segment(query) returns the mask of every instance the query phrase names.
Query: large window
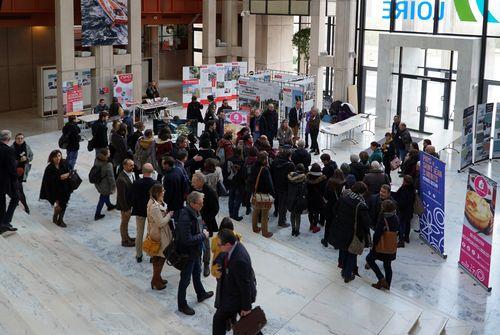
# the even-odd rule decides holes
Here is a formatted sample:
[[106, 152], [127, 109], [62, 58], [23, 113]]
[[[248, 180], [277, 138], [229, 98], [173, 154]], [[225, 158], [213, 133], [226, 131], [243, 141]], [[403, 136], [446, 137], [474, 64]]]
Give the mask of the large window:
[[299, 15], [310, 16], [310, 0], [250, 0], [250, 12], [253, 14], [278, 15]]
[[160, 47], [162, 51], [181, 50], [187, 50], [188, 46], [187, 25], [161, 25], [160, 28]]
[[203, 25], [201, 24], [193, 24], [193, 65], [198, 66], [202, 65], [202, 57]]

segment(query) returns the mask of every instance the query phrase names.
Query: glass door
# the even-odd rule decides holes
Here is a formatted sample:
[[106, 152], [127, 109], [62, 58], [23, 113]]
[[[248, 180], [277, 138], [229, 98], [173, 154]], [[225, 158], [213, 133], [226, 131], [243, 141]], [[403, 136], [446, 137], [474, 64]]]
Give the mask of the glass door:
[[437, 130], [445, 129], [444, 122], [446, 115], [445, 105], [449, 105], [449, 98], [446, 98], [446, 84], [442, 82], [432, 81], [426, 81], [424, 85], [426, 86], [425, 107], [425, 113], [423, 129], [424, 132], [433, 133]]
[[422, 102], [422, 86], [423, 81], [421, 80], [404, 77], [402, 79], [401, 77], [402, 83], [399, 88], [398, 107], [398, 113], [401, 117], [402, 122], [404, 122], [409, 129], [420, 132], [423, 131], [423, 125], [424, 119], [420, 116], [425, 116], [425, 96]]

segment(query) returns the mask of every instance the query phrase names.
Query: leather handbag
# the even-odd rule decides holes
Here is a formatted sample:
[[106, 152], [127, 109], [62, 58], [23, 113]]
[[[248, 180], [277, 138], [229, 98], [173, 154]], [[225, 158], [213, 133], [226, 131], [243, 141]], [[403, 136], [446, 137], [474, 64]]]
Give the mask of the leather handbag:
[[145, 239], [143, 243], [143, 251], [147, 253], [150, 256], [156, 256], [158, 253], [160, 249], [161, 243], [160, 241], [154, 241], [148, 234]]
[[174, 238], [171, 242], [165, 249], [163, 253], [166, 258], [166, 261], [167, 265], [175, 267], [177, 270], [181, 271], [185, 266], [190, 259], [190, 256], [186, 254], [182, 254], [177, 251], [177, 246]]
[[399, 157], [395, 157], [390, 163], [391, 171], [397, 170], [401, 165], [401, 161]]
[[267, 323], [266, 315], [260, 306], [256, 306], [249, 314], [244, 317], [240, 318], [236, 323], [234, 323], [232, 327], [234, 335], [255, 335], [259, 333], [264, 327]]
[[270, 209], [272, 206], [274, 202], [274, 198], [269, 194], [263, 193], [257, 193], [257, 188], [259, 184], [261, 174], [264, 168], [265, 167], [261, 167], [257, 177], [256, 182], [254, 187], [254, 191], [252, 197], [251, 202], [254, 207], [258, 209]]
[[364, 241], [360, 240], [356, 234], [357, 230], [358, 216], [358, 210], [360, 203], [358, 203], [356, 207], [355, 212], [354, 233], [353, 238], [348, 248], [348, 252], [352, 254], [358, 255], [362, 255], [365, 245]]
[[78, 189], [82, 182], [82, 180], [81, 178], [76, 171], [77, 170], [72, 170], [68, 178], [69, 185], [72, 191], [74, 191]]
[[384, 231], [382, 234], [378, 243], [375, 247], [375, 252], [382, 254], [396, 254], [397, 250], [398, 233], [394, 231], [390, 231], [389, 226], [386, 219], [384, 219], [385, 225]]

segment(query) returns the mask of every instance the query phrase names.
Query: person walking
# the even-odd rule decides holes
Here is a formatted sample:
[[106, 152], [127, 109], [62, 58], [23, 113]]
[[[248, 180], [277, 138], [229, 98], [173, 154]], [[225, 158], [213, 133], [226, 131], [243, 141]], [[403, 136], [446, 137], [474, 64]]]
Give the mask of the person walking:
[[[294, 107], [290, 109], [288, 117], [289, 119], [289, 126], [291, 127], [293, 134], [293, 144], [295, 147], [295, 145], [299, 138], [299, 128], [303, 118], [303, 114], [302, 103], [301, 101], [296, 101]], [[307, 170], [307, 168], [309, 166], [305, 166]]]
[[[379, 289], [384, 289], [389, 290], [392, 282], [392, 273], [393, 275], [391, 264], [396, 258], [397, 249], [396, 240], [388, 238], [384, 241], [386, 250], [383, 252], [378, 252], [384, 234], [389, 237], [391, 233], [397, 236], [400, 226], [398, 218], [396, 214], [396, 204], [390, 200], [384, 200], [382, 203], [382, 216], [376, 225], [373, 237], [373, 246], [366, 258], [366, 261], [369, 266], [374, 272], [379, 282], [372, 284], [372, 287]], [[375, 260], [383, 261], [385, 276], [381, 271]]]
[[[275, 195], [271, 174], [268, 167], [268, 154], [265, 152], [260, 152], [257, 157], [257, 160], [253, 166], [252, 171], [251, 180], [253, 185], [253, 193], [256, 194], [258, 193], [266, 195]], [[252, 225], [253, 231], [256, 233], [262, 232], [263, 237], [269, 238], [273, 236], [273, 235], [268, 229], [269, 214], [270, 208], [261, 206], [261, 205], [253, 202]], [[258, 227], [259, 220], [261, 223], [261, 228]]]
[[53, 150], [49, 155], [48, 164], [44, 171], [39, 199], [46, 200], [54, 207], [53, 218], [53, 223], [61, 227], [68, 227], [64, 221], [64, 216], [72, 191], [68, 180], [71, 170], [69, 164], [62, 158], [62, 154], [60, 150]]
[[393, 194], [394, 200], [396, 201], [398, 210], [398, 216], [400, 225], [399, 232], [399, 240], [398, 247], [404, 247], [405, 243], [410, 243], [411, 220], [412, 220], [414, 212], [414, 206], [416, 194], [416, 190], [414, 184], [414, 179], [409, 175], [405, 175], [403, 178], [403, 182], [399, 189]]
[[65, 125], [62, 130], [63, 137], [65, 137], [67, 158], [66, 157], [67, 162], [71, 169], [74, 169], [75, 167], [78, 156], [78, 152], [80, 148], [80, 144], [81, 136], [80, 137], [81, 130], [77, 123], [77, 119], [76, 116], [69, 116], [68, 121]]
[[209, 233], [206, 229], [202, 229], [202, 221], [200, 212], [204, 205], [204, 194], [193, 190], [187, 197], [187, 206], [180, 211], [178, 218], [175, 232], [177, 244], [177, 251], [181, 254], [188, 255], [189, 259], [181, 269], [177, 295], [178, 310], [183, 313], [190, 316], [194, 315], [195, 311], [188, 304], [186, 300], [186, 290], [190, 283], [192, 277], [195, 291], [197, 295], [197, 299], [199, 303], [210, 298], [215, 294], [211, 291], [207, 292], [204, 288], [201, 282], [201, 270], [200, 257], [204, 242], [209, 237]]
[[326, 188], [327, 180], [326, 176], [322, 174], [320, 164], [314, 163], [311, 168], [307, 176], [308, 200], [308, 217], [310, 224], [309, 230], [315, 233], [319, 232], [321, 228], [317, 227], [320, 222], [320, 215], [324, 216], [324, 212], [326, 208], [325, 193]]
[[162, 290], [166, 288], [167, 280], [162, 278], [161, 274], [166, 258], [164, 254], [165, 250], [173, 240], [173, 235], [169, 225], [173, 212], [167, 210], [167, 205], [163, 202], [164, 192], [164, 187], [160, 184], [154, 184], [150, 190], [150, 198], [147, 205], [148, 235], [154, 241], [160, 242], [160, 246], [159, 250], [156, 254], [150, 255], [152, 258], [153, 270], [153, 274], [151, 282], [151, 289], [156, 290]]
[[30, 214], [29, 206], [28, 206], [26, 198], [23, 187], [23, 183], [27, 181], [28, 176], [31, 169], [31, 162], [33, 159], [33, 153], [29, 145], [25, 142], [24, 133], [17, 133], [15, 139], [15, 140], [11, 147], [15, 150], [17, 166], [16, 169], [18, 177], [18, 193], [19, 199], [23, 206], [26, 213]]
[[292, 228], [292, 236], [298, 237], [300, 234], [300, 226], [301, 216], [304, 211], [307, 210], [308, 201], [307, 182], [307, 178], [305, 169], [303, 165], [299, 163], [294, 171], [288, 174], [288, 190], [286, 196], [286, 202], [288, 211], [290, 211], [290, 217]]
[[135, 247], [135, 238], [129, 237], [128, 227], [131, 216], [132, 202], [132, 186], [135, 181], [134, 167], [134, 163], [132, 159], [125, 159], [122, 164], [122, 168], [116, 180], [117, 198], [117, 204], [116, 208], [121, 211], [121, 222], [120, 226], [121, 244], [124, 247]]
[[366, 244], [368, 240], [370, 217], [369, 219], [368, 209], [363, 196], [367, 191], [367, 186], [362, 182], [356, 182], [350, 190], [346, 190], [337, 202], [334, 211], [335, 214], [332, 221], [331, 233], [329, 236], [329, 242], [337, 249], [339, 249], [339, 259], [342, 269], [341, 273], [345, 283], [352, 281], [355, 277], [353, 272], [357, 266], [357, 254], [351, 252], [349, 248], [355, 236], [362, 242]]
[[225, 254], [224, 259], [224, 265], [217, 291], [217, 297], [219, 302], [216, 306], [217, 310], [213, 318], [212, 335], [224, 335], [227, 331], [227, 322], [235, 321], [237, 313], [242, 317], [248, 316], [252, 309], [252, 305], [256, 300], [257, 291], [255, 274], [252, 265], [251, 259], [245, 247], [238, 240], [236, 235], [230, 229], [219, 232], [220, 246], [221, 251]]
[[99, 154], [100, 150], [108, 147], [107, 124], [108, 118], [109, 120], [109, 115], [107, 111], [103, 111], [99, 113], [99, 119], [92, 124], [92, 132], [91, 147], [95, 150], [96, 158], [98, 154]]
[[143, 255], [142, 244], [143, 244], [145, 224], [147, 216], [147, 205], [151, 187], [158, 182], [152, 178], [154, 170], [152, 164], [146, 163], [142, 168], [143, 177], [136, 180], [135, 181], [132, 186], [132, 210], [131, 215], [136, 217], [136, 238], [135, 242], [136, 252], [136, 262], [141, 263], [143, 259]]
[[[2, 130], [0, 133], [0, 235], [11, 233], [17, 231], [17, 228], [12, 227], [11, 222], [15, 210], [18, 204], [19, 200], [17, 188], [18, 180], [18, 175], [16, 171], [16, 154], [14, 149], [9, 146], [12, 134], [9, 130]], [[11, 200], [7, 208], [6, 201], [7, 194]]]
[[94, 220], [99, 220], [105, 217], [101, 212], [105, 203], [109, 212], [117, 207], [111, 203], [110, 199], [110, 195], [116, 191], [116, 184], [112, 165], [109, 161], [109, 149], [101, 149], [94, 164], [94, 167], [99, 178], [95, 185], [96, 188], [99, 194], [99, 200], [96, 209], [95, 213]]
[[316, 154], [314, 155], [319, 155], [319, 151], [318, 138], [320, 127], [320, 119], [319, 112], [318, 108], [315, 107], [311, 109], [311, 113], [310, 118], [308, 123], [309, 127], [308, 126], [311, 138], [311, 148], [310, 152]]

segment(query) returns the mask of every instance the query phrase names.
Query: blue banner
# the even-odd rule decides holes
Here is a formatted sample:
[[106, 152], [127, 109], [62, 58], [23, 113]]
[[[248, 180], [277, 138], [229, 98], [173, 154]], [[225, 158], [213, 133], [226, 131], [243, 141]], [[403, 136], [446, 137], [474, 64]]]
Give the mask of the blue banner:
[[424, 152], [420, 152], [420, 187], [419, 194], [423, 204], [424, 211], [420, 218], [420, 236], [433, 248], [444, 257], [444, 234], [445, 212], [445, 172], [446, 164], [438, 159]]

